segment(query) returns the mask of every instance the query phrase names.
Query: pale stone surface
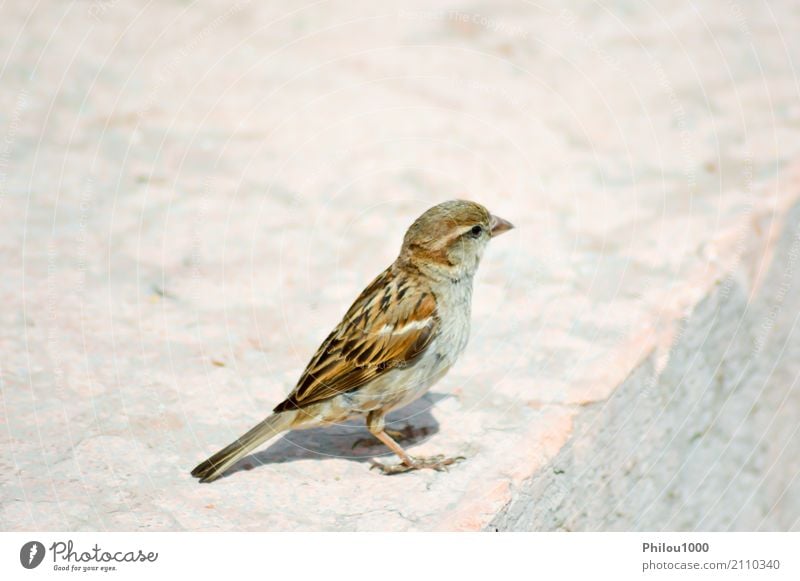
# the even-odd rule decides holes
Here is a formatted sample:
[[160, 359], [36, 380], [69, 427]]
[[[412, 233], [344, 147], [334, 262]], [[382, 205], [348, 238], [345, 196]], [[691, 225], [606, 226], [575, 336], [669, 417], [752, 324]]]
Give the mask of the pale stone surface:
[[[800, 54], [800, 15], [790, 2], [690, 4], [621, 2], [607, 8], [559, 2], [444, 3], [332, 2], [290, 9], [282, 3], [138, 3], [5, 3], [0, 10], [0, 247], [3, 251], [0, 322], [2, 406], [0, 524], [4, 530], [410, 530], [457, 529], [800, 528], [797, 422], [797, 353], [794, 227], [800, 182], [788, 162], [800, 158], [800, 98], [789, 55]], [[474, 335], [461, 363], [429, 396], [394, 417], [429, 432], [410, 447], [415, 454], [445, 452], [469, 457], [448, 473], [422, 472], [388, 478], [367, 470], [372, 449], [352, 446], [367, 433], [358, 425], [290, 434], [244, 462], [252, 467], [206, 487], [189, 478], [190, 467], [258, 421], [287, 393], [313, 351], [364, 285], [394, 258], [404, 229], [426, 206], [457, 196], [473, 197], [519, 226], [489, 249], [475, 287]]]
[[753, 282], [736, 274], [721, 281], [681, 324], [665, 369], [660, 371], [655, 352], [605, 401], [590, 404], [576, 420], [570, 441], [546, 469], [537, 473], [515, 492], [513, 501], [493, 518], [489, 528], [520, 530], [541, 529], [554, 530], [798, 530], [800, 526], [800, 427], [796, 413], [800, 406], [797, 364], [800, 359], [800, 336], [797, 325], [800, 308], [800, 270], [796, 263], [800, 255], [800, 203], [786, 219], [774, 261], [759, 292], [747, 299]]

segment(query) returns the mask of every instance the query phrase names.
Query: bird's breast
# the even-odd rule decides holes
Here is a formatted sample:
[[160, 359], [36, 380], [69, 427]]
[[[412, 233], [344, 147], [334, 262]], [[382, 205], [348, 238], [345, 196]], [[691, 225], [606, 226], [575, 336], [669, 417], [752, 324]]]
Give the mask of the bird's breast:
[[470, 333], [472, 288], [472, 279], [451, 284], [437, 292], [437, 313], [440, 323], [440, 332], [437, 338], [437, 351], [443, 354], [446, 358], [451, 359], [450, 364], [454, 363], [456, 359], [466, 347]]
[[358, 401], [354, 406], [367, 411], [378, 408], [391, 409], [404, 406], [422, 395], [441, 379], [455, 363], [467, 344], [470, 332], [471, 294], [472, 289], [471, 284], [453, 285], [435, 291], [437, 304], [436, 316], [439, 320], [438, 331], [426, 349], [410, 365], [398, 367], [350, 396]]

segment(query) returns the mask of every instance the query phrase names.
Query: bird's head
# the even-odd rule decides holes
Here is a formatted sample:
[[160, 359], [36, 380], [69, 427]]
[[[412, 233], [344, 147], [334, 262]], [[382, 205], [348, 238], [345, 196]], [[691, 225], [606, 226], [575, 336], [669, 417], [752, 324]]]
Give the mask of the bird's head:
[[461, 279], [464, 275], [472, 276], [476, 271], [485, 247], [491, 239], [513, 228], [511, 223], [490, 213], [487, 209], [478, 203], [462, 200], [454, 200], [439, 204], [427, 210], [410, 226], [405, 235], [400, 256], [402, 261], [407, 261], [430, 275]]

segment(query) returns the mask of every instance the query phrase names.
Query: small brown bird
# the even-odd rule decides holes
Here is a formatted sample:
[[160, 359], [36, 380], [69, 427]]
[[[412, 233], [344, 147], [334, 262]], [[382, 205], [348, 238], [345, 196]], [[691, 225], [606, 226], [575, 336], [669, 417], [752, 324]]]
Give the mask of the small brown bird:
[[204, 482], [214, 481], [238, 460], [269, 439], [283, 431], [328, 425], [364, 415], [369, 431], [399, 457], [402, 463], [398, 465], [377, 464], [385, 474], [393, 474], [424, 468], [443, 470], [459, 458], [411, 458], [384, 428], [384, 419], [388, 412], [406, 405], [418, 398], [447, 373], [466, 346], [469, 335], [473, 279], [488, 241], [514, 227], [507, 221], [491, 214], [481, 204], [456, 199], [432, 207], [419, 217], [406, 232], [398, 259], [366, 287], [331, 334], [324, 340], [292, 391], [284, 401], [275, 407], [272, 414], [235, 441], [195, 467], [191, 474]]

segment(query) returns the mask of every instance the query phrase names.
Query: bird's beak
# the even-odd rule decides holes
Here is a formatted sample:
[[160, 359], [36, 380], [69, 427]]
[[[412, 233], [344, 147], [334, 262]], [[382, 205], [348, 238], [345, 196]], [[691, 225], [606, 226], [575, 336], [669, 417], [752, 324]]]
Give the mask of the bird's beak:
[[513, 224], [504, 219], [494, 215], [491, 215], [490, 222], [490, 232], [492, 237], [495, 237], [501, 234], [514, 228]]

